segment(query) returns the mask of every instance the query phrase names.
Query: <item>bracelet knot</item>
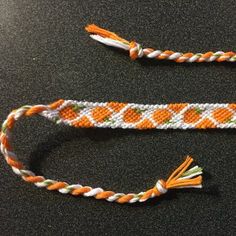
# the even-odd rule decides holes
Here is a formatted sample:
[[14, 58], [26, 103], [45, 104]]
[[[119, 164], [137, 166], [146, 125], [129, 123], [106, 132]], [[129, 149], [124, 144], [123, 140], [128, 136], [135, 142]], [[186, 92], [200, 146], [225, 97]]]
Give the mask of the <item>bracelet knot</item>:
[[162, 180], [158, 180], [155, 186], [155, 187], [157, 191], [157, 195], [161, 195], [166, 193], [167, 192], [166, 183], [165, 181], [161, 179]]
[[138, 58], [144, 57], [143, 56], [143, 50], [140, 44], [136, 43], [135, 41], [131, 41], [129, 45], [130, 49], [129, 50], [129, 54], [131, 59], [134, 60]]

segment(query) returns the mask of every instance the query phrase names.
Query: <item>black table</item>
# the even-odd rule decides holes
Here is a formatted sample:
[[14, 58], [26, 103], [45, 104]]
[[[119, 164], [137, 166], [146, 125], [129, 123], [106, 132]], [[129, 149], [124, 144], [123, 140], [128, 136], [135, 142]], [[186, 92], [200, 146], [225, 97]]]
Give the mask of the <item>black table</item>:
[[[115, 101], [151, 104], [179, 102], [206, 103], [224, 103], [236, 101], [235, 64], [225, 63], [182, 64], [152, 61], [146, 59], [131, 61], [126, 53], [106, 47], [92, 40], [84, 30], [85, 24], [94, 23], [118, 33], [128, 39], [134, 39], [142, 45], [162, 49], [170, 49], [184, 52], [227, 51], [236, 50], [236, 6], [235, 1], [102, 1], [13, 1], [0, 1], [0, 118], [2, 122], [11, 110], [25, 104], [47, 104], [60, 98], [93, 101]], [[204, 168], [204, 188], [200, 190], [187, 190], [171, 191], [165, 196], [159, 199], [154, 199], [143, 204], [123, 205], [94, 200], [93, 198], [78, 198], [40, 189], [25, 183], [16, 176], [1, 157], [0, 184], [0, 235], [127, 235], [231, 235], [235, 234], [235, 181], [236, 177], [235, 146], [235, 130], [187, 131], [176, 130], [160, 131], [156, 130], [148, 131], [97, 129], [75, 129], [56, 125], [40, 117], [21, 120], [14, 130], [13, 142], [17, 154], [32, 170], [49, 178], [84, 184], [125, 192], [138, 192], [152, 186], [159, 177], [167, 177], [171, 170], [182, 161], [185, 155], [191, 154], [200, 166]]]

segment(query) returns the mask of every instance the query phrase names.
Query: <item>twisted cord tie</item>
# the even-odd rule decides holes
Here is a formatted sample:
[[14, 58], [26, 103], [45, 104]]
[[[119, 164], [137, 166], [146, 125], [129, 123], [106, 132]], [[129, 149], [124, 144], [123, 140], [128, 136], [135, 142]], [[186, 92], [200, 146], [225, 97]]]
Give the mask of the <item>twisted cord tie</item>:
[[20, 176], [25, 181], [31, 183], [40, 188], [45, 188], [49, 190], [54, 190], [64, 194], [70, 194], [76, 196], [94, 197], [97, 199], [104, 199], [110, 202], [125, 203], [143, 202], [151, 198], [159, 196], [166, 193], [169, 189], [184, 188], [201, 188], [202, 178], [202, 169], [198, 166], [188, 169], [194, 160], [189, 155], [185, 160], [170, 176], [166, 181], [162, 180], [158, 180], [156, 184], [152, 188], [140, 193], [118, 193], [108, 190], [104, 190], [100, 187], [94, 188], [87, 186], [83, 186], [80, 184], [70, 184], [66, 182], [48, 179], [43, 176], [39, 176], [24, 167], [23, 163], [19, 161], [11, 146], [11, 133], [16, 122], [23, 117], [30, 117], [38, 114], [58, 124], [63, 124], [75, 127], [87, 128], [91, 127], [110, 128], [161, 129], [165, 129], [174, 128], [184, 129], [229, 128], [236, 128], [236, 104], [173, 104], [147, 105], [130, 103], [108, 102], [102, 103], [84, 102], [69, 100], [62, 100], [62, 99], [51, 104], [47, 105], [24, 106], [12, 111], [2, 125], [0, 136], [0, 145], [1, 151], [8, 165], [10, 165], [14, 173]]
[[211, 62], [215, 61], [220, 62], [236, 62], [236, 53], [231, 51], [227, 52], [219, 51], [215, 52], [197, 53], [188, 52], [186, 53], [176, 52], [169, 50], [161, 51], [163, 50], [156, 50], [152, 48], [146, 48], [142, 49], [141, 45], [133, 41], [130, 42], [114, 33], [99, 27], [93, 24], [86, 26], [86, 31], [90, 33], [90, 37], [97, 41], [106, 45], [118, 48], [129, 51], [130, 57], [133, 60], [143, 57], [152, 58], [159, 60], [172, 60], [179, 63], [186, 62]]
[[140, 44], [136, 43], [135, 41], [131, 41], [129, 45], [130, 49], [129, 50], [130, 57], [132, 60], [136, 60], [135, 59], [143, 57], [143, 55], [144, 53], [142, 48]]

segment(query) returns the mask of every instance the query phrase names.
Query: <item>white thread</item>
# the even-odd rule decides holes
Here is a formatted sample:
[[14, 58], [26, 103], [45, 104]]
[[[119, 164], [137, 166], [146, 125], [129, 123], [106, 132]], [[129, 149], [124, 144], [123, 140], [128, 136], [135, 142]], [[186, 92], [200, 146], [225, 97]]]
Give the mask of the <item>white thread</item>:
[[159, 179], [156, 184], [156, 187], [158, 191], [162, 194], [165, 194], [167, 191], [167, 189], [163, 186], [161, 181]]

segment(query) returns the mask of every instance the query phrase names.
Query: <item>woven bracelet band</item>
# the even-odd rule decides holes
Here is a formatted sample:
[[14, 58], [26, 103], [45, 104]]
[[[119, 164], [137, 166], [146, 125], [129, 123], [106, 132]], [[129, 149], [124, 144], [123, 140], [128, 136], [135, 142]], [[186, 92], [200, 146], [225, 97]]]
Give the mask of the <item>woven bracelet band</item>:
[[220, 62], [236, 62], [236, 53], [231, 51], [227, 52], [219, 51], [215, 52], [197, 53], [188, 52], [186, 53], [176, 52], [169, 50], [161, 51], [163, 50], [158, 50], [151, 48], [144, 48], [138, 43], [134, 41], [128, 41], [122, 38], [116, 34], [92, 24], [93, 25], [89, 25], [85, 28], [91, 35], [89, 36], [95, 40], [108, 46], [119, 48], [128, 51], [132, 60], [143, 57], [149, 58], [153, 58], [159, 60], [172, 60], [179, 63], [186, 62], [211, 62], [215, 61]]
[[202, 170], [198, 165], [189, 169], [188, 168], [194, 160], [188, 156], [184, 162], [174, 171], [166, 181], [161, 179], [151, 188], [143, 192], [137, 193], [129, 193], [127, 194], [104, 190], [101, 188], [94, 188], [77, 184], [69, 184], [65, 182], [48, 179], [42, 176], [35, 175], [32, 171], [25, 169], [24, 165], [18, 160], [10, 144], [10, 135], [16, 121], [25, 116], [41, 115], [54, 122], [76, 127], [87, 128], [92, 127], [113, 128], [154, 129], [196, 129], [219, 128], [236, 128], [236, 104], [190, 104], [186, 103], [159, 105], [146, 105], [130, 103], [109, 102], [103, 103], [83, 102], [68, 100], [60, 100], [48, 105], [23, 106], [11, 112], [3, 123], [0, 136], [1, 150], [7, 162], [11, 167], [14, 172], [27, 182], [32, 183], [38, 187], [44, 187], [50, 190], [55, 190], [65, 194], [70, 194], [77, 196], [95, 197], [97, 199], [104, 199], [111, 202], [124, 203], [144, 202], [150, 198], [156, 197], [167, 192], [168, 189], [183, 188], [201, 188], [202, 176], [201, 178]]

